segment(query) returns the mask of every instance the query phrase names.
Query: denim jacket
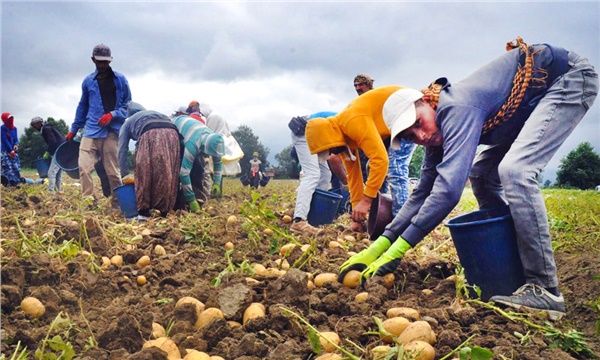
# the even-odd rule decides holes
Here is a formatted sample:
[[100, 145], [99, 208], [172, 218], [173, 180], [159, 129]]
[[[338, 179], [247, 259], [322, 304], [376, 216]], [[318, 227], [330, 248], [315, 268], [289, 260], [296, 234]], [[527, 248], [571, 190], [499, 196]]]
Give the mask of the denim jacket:
[[77, 108], [75, 118], [70, 131], [76, 134], [79, 129], [84, 128], [83, 137], [96, 138], [107, 138], [109, 129], [118, 134], [127, 116], [127, 106], [131, 99], [131, 94], [128, 82], [124, 75], [113, 71], [116, 90], [116, 104], [115, 109], [111, 111], [113, 117], [108, 126], [104, 127], [98, 125], [99, 118], [104, 115], [104, 110], [99, 88], [96, 78], [98, 73], [97, 70], [85, 78], [82, 84], [82, 95]]

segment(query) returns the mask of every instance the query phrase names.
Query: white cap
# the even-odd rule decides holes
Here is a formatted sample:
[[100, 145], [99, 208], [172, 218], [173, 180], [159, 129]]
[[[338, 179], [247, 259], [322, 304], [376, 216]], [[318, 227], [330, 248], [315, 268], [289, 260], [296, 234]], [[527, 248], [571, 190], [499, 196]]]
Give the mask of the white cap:
[[396, 139], [397, 135], [414, 124], [416, 120], [416, 109], [414, 103], [423, 97], [423, 93], [417, 90], [410, 88], [403, 88], [393, 93], [385, 102], [383, 108], [383, 117], [386, 125], [391, 133], [391, 141], [390, 146], [394, 149], [398, 149], [401, 144], [401, 139]]

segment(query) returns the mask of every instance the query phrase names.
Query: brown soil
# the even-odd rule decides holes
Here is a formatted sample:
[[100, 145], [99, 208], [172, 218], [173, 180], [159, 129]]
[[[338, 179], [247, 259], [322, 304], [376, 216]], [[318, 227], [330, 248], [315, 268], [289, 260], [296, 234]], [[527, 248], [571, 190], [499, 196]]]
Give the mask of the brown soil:
[[[589, 359], [593, 355], [554, 348], [549, 337], [519, 321], [510, 321], [489, 309], [457, 299], [455, 283], [447, 278], [455, 273], [456, 265], [451, 249], [430, 251], [450, 238], [441, 227], [404, 258], [395, 274], [395, 284], [388, 289], [380, 278], [371, 279], [361, 288], [351, 289], [334, 282], [308, 291], [308, 274], [336, 273], [340, 264], [348, 258], [347, 251], [360, 251], [368, 242], [343, 228], [349, 221], [345, 215], [326, 227], [325, 235], [316, 238], [291, 235], [281, 216], [292, 213], [295, 182], [272, 181], [267, 187], [258, 190], [261, 196], [253, 202], [247, 188], [231, 186], [221, 201], [212, 200], [203, 206], [204, 214], [174, 213], [165, 218], [156, 217], [145, 223], [125, 223], [118, 212], [105, 210], [109, 203], [104, 199], [91, 211], [77, 210], [78, 191], [66, 190], [71, 195], [54, 195], [22, 189], [2, 189], [2, 245], [1, 352], [10, 360], [18, 342], [28, 350], [31, 360], [36, 349], [41, 349], [53, 321], [61, 314], [68, 316], [67, 326], [51, 332], [72, 345], [78, 359], [166, 359], [166, 353], [153, 348], [142, 350], [142, 346], [151, 336], [153, 321], [169, 328], [169, 336], [177, 345], [183, 358], [189, 348], [230, 359], [310, 359], [316, 356], [310, 347], [307, 327], [282, 309], [288, 309], [301, 316], [319, 331], [336, 331], [346, 349], [362, 359], [371, 359], [369, 350], [381, 343], [373, 317], [384, 319], [387, 309], [398, 306], [413, 307], [431, 325], [436, 335], [436, 360], [445, 357], [470, 337], [469, 345], [492, 350], [496, 359]], [[599, 319], [589, 302], [600, 297], [600, 264], [595, 253], [561, 254], [556, 255], [561, 286], [567, 305], [566, 321], [552, 323], [556, 328], [565, 331], [572, 329], [582, 332], [591, 351], [600, 355], [600, 341], [594, 330]], [[92, 272], [89, 257], [81, 253], [65, 260], [48, 253], [18, 256], [20, 240], [42, 238], [49, 232], [58, 245], [74, 239], [95, 256], [95, 264], [102, 265], [101, 258], [121, 254], [124, 260], [123, 266], [110, 265]], [[261, 276], [242, 273], [243, 264], [261, 263], [266, 267], [276, 267], [280, 247], [293, 239], [299, 244], [313, 244], [309, 258], [297, 247], [288, 255], [287, 262], [301, 268], [287, 271], [285, 275]], [[194, 307], [175, 308], [176, 301], [185, 296], [195, 297], [209, 307], [220, 308], [226, 318], [214, 320], [203, 329], [195, 329]], [[20, 310], [21, 299], [36, 296], [46, 307], [45, 314], [36, 320]], [[266, 317], [253, 319], [241, 327], [229, 321], [241, 323], [244, 310], [253, 301], [266, 306]], [[224, 272], [229, 265], [224, 244], [230, 241], [235, 244], [229, 273]], [[330, 248], [329, 241], [338, 239], [345, 241], [348, 249]], [[368, 301], [358, 304], [353, 298], [363, 290], [369, 293]], [[149, 266], [141, 267], [135, 263], [144, 254], [152, 258]], [[267, 223], [276, 231], [274, 235], [264, 235], [258, 231]], [[110, 237], [121, 225], [128, 236], [120, 239]], [[163, 245], [167, 255], [158, 256], [153, 253], [155, 245]], [[546, 323], [538, 315], [527, 319], [540, 326]], [[138, 285], [136, 280], [141, 274], [147, 278], [146, 285]], [[234, 214], [238, 217], [237, 223], [227, 224], [227, 217]], [[210, 282], [219, 278], [222, 282], [216, 287]], [[354, 236], [355, 241], [344, 239], [346, 235]], [[126, 240], [140, 234], [128, 245]], [[527, 336], [521, 341], [516, 332]], [[47, 344], [44, 352], [52, 352]]]

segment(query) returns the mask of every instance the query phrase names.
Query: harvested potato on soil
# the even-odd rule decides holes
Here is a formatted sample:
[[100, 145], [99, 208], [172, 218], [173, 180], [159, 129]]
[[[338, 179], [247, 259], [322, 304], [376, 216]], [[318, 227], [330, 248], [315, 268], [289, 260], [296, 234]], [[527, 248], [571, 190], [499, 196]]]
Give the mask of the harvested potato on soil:
[[232, 224], [237, 223], [238, 220], [236, 216], [234, 215], [230, 215], [227, 219], [227, 224]]
[[388, 318], [392, 318], [400, 316], [408, 319], [412, 321], [415, 321], [420, 320], [420, 316], [419, 312], [415, 309], [407, 307], [394, 307], [387, 310], [386, 315]]
[[395, 280], [395, 276], [393, 273], [389, 273], [383, 276], [383, 278], [385, 287], [389, 289], [390, 288], [393, 286]]
[[296, 245], [296, 244], [291, 243], [285, 245], [280, 248], [280, 256], [287, 256], [293, 249]]
[[368, 292], [361, 292], [355, 296], [355, 302], [360, 303], [364, 302], [367, 300], [369, 296]]
[[433, 345], [436, 341], [436, 337], [429, 323], [425, 321], [420, 320], [409, 324], [406, 328], [398, 338], [405, 345], [412, 341], [417, 340], [421, 340]]
[[187, 296], [179, 299], [176, 304], [175, 308], [182, 306], [183, 304], [190, 303], [194, 305], [196, 309], [196, 315], [197, 317], [195, 326], [198, 324], [199, 318], [201, 314], [205, 309], [205, 304], [200, 301], [192, 297]]
[[199, 315], [194, 327], [198, 329], [201, 329], [207, 326], [213, 319], [220, 318], [224, 319], [224, 316], [221, 310], [217, 308], [207, 308]]
[[154, 322], [152, 324], [152, 329], [151, 336], [156, 339], [160, 338], [161, 337], [166, 337], [166, 331], [164, 327], [161, 324]]
[[282, 218], [282, 221], [287, 224], [292, 222], [292, 218], [288, 215], [284, 215]]
[[[385, 331], [395, 336], [395, 337], [399, 337], [405, 330], [409, 326], [410, 322], [408, 319], [401, 317], [397, 317], [384, 320], [382, 324]], [[387, 343], [392, 343], [393, 341], [392, 337], [380, 333], [381, 340]]]
[[225, 245], [225, 249], [227, 250], [231, 250], [234, 249], [234, 245], [233, 243], [229, 241], [229, 243], [228, 241]]
[[341, 360], [344, 358], [340, 355], [335, 353], [326, 353], [321, 355], [316, 358], [313, 359], [315, 360]]
[[137, 265], [140, 267], [144, 267], [150, 264], [150, 257], [146, 255], [145, 255], [141, 257], [140, 258], [137, 262]]
[[416, 340], [404, 345], [404, 350], [409, 352], [413, 356], [415, 360], [433, 360], [435, 357], [435, 350], [432, 345], [424, 341]]
[[159, 348], [167, 353], [167, 360], [180, 360], [181, 356], [180, 352], [176, 344], [170, 339], [166, 337], [161, 337], [161, 338], [150, 340], [144, 343], [142, 348], [145, 349], [154, 346]]
[[156, 245], [153, 251], [155, 255], [162, 256], [162, 255], [166, 255], [166, 251], [163, 246], [158, 244], [159, 245]]
[[322, 273], [315, 276], [314, 282], [317, 287], [322, 287], [324, 283], [331, 282], [337, 282], [338, 276], [337, 274], [331, 273]]
[[39, 318], [44, 314], [46, 309], [42, 302], [38, 299], [34, 297], [27, 297], [22, 300], [20, 305], [22, 310], [26, 313], [35, 318]]
[[244, 311], [243, 318], [243, 325], [245, 325], [249, 320], [265, 316], [265, 310], [266, 310], [264, 305], [260, 303], [253, 303]]
[[337, 348], [332, 344], [329, 341], [339, 346], [340, 342], [340, 339], [338, 334], [334, 332], [330, 332], [326, 331], [327, 332], [321, 332], [319, 338], [319, 340], [323, 349], [323, 351], [330, 353], [334, 352]]
[[123, 257], [120, 255], [114, 255], [110, 260], [111, 264], [115, 265], [116, 266], [121, 266], [123, 263]]
[[186, 349], [187, 354], [186, 355], [183, 359], [184, 360], [211, 360], [211, 356], [203, 352], [192, 349]]
[[138, 276], [136, 280], [137, 284], [141, 286], [146, 284], [147, 282], [147, 280], [145, 276], [143, 275], [139, 275], [141, 276]]
[[263, 235], [264, 234], [268, 236], [272, 236], [274, 234], [273, 230], [269, 228], [265, 228], [263, 231]]
[[371, 355], [373, 360], [379, 360], [384, 359], [386, 355], [391, 348], [390, 346], [386, 345], [380, 345], [371, 349]]
[[345, 276], [342, 283], [346, 287], [353, 289], [357, 287], [360, 283], [361, 272], [357, 270], [350, 270]]

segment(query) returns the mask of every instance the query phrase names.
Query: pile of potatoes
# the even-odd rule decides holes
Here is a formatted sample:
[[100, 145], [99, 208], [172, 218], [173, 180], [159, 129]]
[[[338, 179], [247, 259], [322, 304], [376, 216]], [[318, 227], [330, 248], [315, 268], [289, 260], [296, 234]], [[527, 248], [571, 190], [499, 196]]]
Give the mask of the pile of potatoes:
[[[393, 346], [397, 344], [402, 344], [404, 350], [410, 359], [419, 360], [433, 360], [435, 357], [435, 350], [433, 346], [437, 339], [435, 333], [428, 322], [421, 320], [419, 312], [414, 309], [406, 307], [395, 307], [389, 309], [386, 313], [387, 318], [382, 322], [382, 326], [385, 331], [391, 335], [380, 333], [380, 339], [385, 343], [391, 345], [380, 345], [375, 347], [370, 350], [369, 359], [384, 359]], [[322, 332], [320, 340], [324, 354], [314, 359], [317, 360], [336, 360], [344, 358], [341, 355], [334, 353], [337, 348], [330, 343], [340, 344], [340, 337], [334, 332]], [[326, 337], [330, 341], [325, 340]]]
[[[224, 360], [219, 356], [211, 356], [203, 352], [193, 349], [186, 349], [186, 355], [182, 358], [180, 350], [174, 342], [167, 336], [166, 331], [161, 324], [154, 322], [152, 325], [152, 337], [155, 338], [144, 343], [143, 349], [155, 346], [166, 352], [168, 360]], [[202, 329], [209, 325], [214, 319], [218, 318], [225, 319], [223, 312], [217, 308], [205, 308], [204, 303], [197, 299], [192, 297], [187, 296], [179, 299], [175, 306], [176, 308], [187, 304], [191, 304], [195, 306], [196, 319], [193, 327], [197, 329]], [[233, 321], [227, 321], [233, 327], [243, 326], [249, 321], [253, 319], [266, 316], [266, 309], [264, 305], [260, 303], [252, 303], [245, 311], [243, 315], [243, 324]]]

